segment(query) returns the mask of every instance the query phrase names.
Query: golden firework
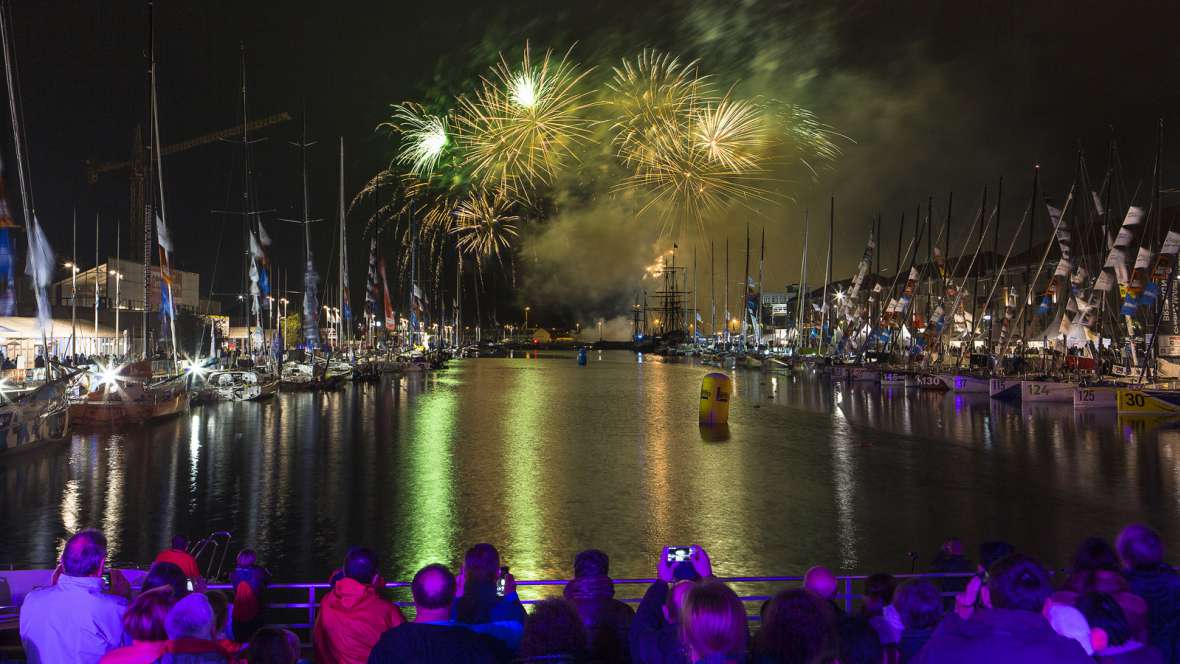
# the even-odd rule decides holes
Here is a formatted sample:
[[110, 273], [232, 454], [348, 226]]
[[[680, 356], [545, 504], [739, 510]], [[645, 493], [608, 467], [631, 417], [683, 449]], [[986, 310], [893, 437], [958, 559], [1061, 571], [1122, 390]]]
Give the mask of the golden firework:
[[482, 190], [476, 191], [459, 203], [456, 213], [457, 221], [451, 232], [456, 235], [457, 246], [461, 252], [475, 257], [478, 265], [482, 266], [482, 261], [493, 257], [499, 260], [502, 252], [510, 249], [513, 240], [518, 234], [517, 223], [521, 217], [512, 213], [514, 202], [505, 190], [499, 189], [492, 192]]
[[589, 122], [582, 112], [591, 105], [580, 85], [589, 70], [581, 71], [566, 56], [558, 57], [547, 51], [538, 64], [534, 63], [527, 43], [520, 64], [512, 67], [503, 57], [472, 95], [460, 97], [455, 117], [456, 141], [460, 148], [462, 161], [478, 185], [491, 189], [509, 187], [515, 190], [550, 183], [567, 163], [576, 159], [574, 148], [588, 137]]

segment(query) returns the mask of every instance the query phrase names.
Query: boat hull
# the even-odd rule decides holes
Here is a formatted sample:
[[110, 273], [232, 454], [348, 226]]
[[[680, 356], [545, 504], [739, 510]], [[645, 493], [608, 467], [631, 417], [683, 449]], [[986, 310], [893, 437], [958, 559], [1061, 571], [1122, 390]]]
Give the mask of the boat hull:
[[1173, 416], [1180, 415], [1180, 391], [1170, 390], [1120, 389], [1117, 392], [1117, 412], [1121, 415], [1160, 416]]
[[132, 424], [140, 424], [176, 416], [187, 412], [189, 408], [189, 394], [185, 391], [179, 391], [162, 399], [121, 401], [111, 400], [88, 400], [72, 403], [70, 407], [70, 419], [79, 424], [95, 425]]
[[945, 391], [950, 388], [940, 375], [924, 373], [906, 375], [906, 387], [920, 390], [937, 391]]
[[34, 448], [43, 444], [60, 441], [68, 437], [70, 428], [70, 408], [62, 397], [54, 401], [44, 401], [33, 403], [13, 403], [0, 407], [0, 453], [20, 451]]
[[861, 367], [854, 367], [849, 370], [849, 378], [850, 382], [879, 383], [881, 380], [881, 372], [877, 369]]
[[898, 372], [881, 372], [880, 382], [883, 387], [904, 387], [906, 384], [906, 375]]
[[1078, 386], [1073, 391], [1073, 404], [1075, 409], [1094, 410], [1116, 410], [1118, 405], [1118, 388], [1111, 386]]
[[990, 394], [989, 380], [978, 376], [960, 375], [953, 376], [952, 389], [955, 393], [969, 393]]
[[1026, 381], [1020, 381], [1021, 400], [1025, 403], [1072, 403], [1074, 390], [1078, 385], [1074, 383], [1053, 381]]
[[989, 381], [989, 394], [990, 398], [1002, 401], [1019, 401], [1021, 398], [1021, 381], [1007, 379], [1005, 378], [991, 378]]

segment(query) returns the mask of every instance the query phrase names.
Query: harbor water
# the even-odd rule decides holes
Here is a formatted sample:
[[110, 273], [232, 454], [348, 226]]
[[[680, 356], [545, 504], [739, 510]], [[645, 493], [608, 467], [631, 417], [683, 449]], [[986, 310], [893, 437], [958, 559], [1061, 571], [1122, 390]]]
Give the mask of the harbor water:
[[1008, 405], [986, 397], [842, 384], [804, 372], [735, 370], [728, 431], [701, 430], [697, 423], [700, 380], [713, 367], [622, 352], [591, 352], [585, 367], [571, 353], [541, 351], [521, 358], [455, 360], [445, 370], [348, 386], [338, 392], [282, 394], [269, 402], [198, 406], [183, 418], [125, 430], [76, 430], [68, 442], [0, 458], [0, 564], [52, 564], [67, 533], [87, 526], [107, 533], [111, 559], [130, 564], [150, 562], [175, 531], [195, 537], [222, 530], [234, 533], [234, 547], [252, 546], [277, 578], [289, 580], [324, 580], [352, 543], [378, 549], [387, 579], [405, 579], [429, 561], [456, 565], [463, 549], [479, 541], [494, 542], [518, 578], [566, 578], [576, 551], [594, 546], [610, 553], [614, 577], [651, 576], [661, 546], [702, 544], [721, 575], [793, 574], [819, 562], [847, 572], [909, 571], [913, 551], [923, 569], [947, 535], [962, 537], [972, 557], [980, 540], [1003, 539], [1057, 567], [1067, 564], [1075, 544], [1088, 534], [1112, 537], [1128, 521], [1146, 521], [1160, 530], [1174, 556], [1180, 552], [1180, 429], [1174, 419], [1120, 419], [1112, 412], [1075, 413], [1069, 404]]

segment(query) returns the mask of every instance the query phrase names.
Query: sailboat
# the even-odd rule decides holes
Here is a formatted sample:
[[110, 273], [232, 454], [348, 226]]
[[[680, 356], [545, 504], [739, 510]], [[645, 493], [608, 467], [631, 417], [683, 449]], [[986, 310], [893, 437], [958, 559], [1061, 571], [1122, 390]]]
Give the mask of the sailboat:
[[[70, 431], [70, 415], [65, 393], [74, 374], [58, 369], [61, 373], [55, 378], [53, 366], [47, 365], [45, 382], [15, 387], [0, 379], [0, 453], [21, 450], [65, 439]], [[27, 268], [36, 290], [39, 323], [42, 336], [42, 347], [48, 356], [47, 331], [52, 318], [47, 295], [47, 289], [54, 267], [52, 252], [36, 219], [30, 187], [25, 175], [25, 159], [22, 142], [24, 133], [19, 125], [20, 111], [14, 85], [14, 54], [11, 43], [9, 5], [0, 2], [0, 35], [2, 42], [6, 81], [24, 223], [28, 239]], [[9, 229], [19, 228], [12, 220], [0, 175], [0, 231], [7, 246]], [[15, 305], [10, 290], [4, 304], [4, 315], [10, 315]], [[12, 289], [11, 262], [7, 287]]]
[[272, 368], [272, 352], [265, 352], [261, 358], [254, 352], [255, 339], [261, 336], [263, 327], [260, 298], [266, 298], [269, 307], [272, 302], [266, 248], [271, 244], [260, 219], [255, 227], [255, 214], [251, 204], [251, 184], [249, 122], [247, 114], [247, 96], [245, 53], [243, 47], [241, 62], [242, 92], [242, 132], [244, 201], [247, 208], [242, 211], [246, 227], [245, 240], [247, 245], [248, 277], [250, 281], [250, 331], [247, 343], [251, 358], [249, 362], [241, 362], [239, 366], [209, 373], [200, 394], [201, 401], [256, 401], [270, 398], [276, 395], [279, 389], [280, 377]]
[[[144, 345], [142, 359], [123, 366], [101, 366], [97, 373], [88, 374], [82, 383], [89, 389], [71, 402], [71, 416], [75, 421], [96, 424], [137, 424], [178, 415], [188, 411], [190, 404], [187, 376], [178, 369], [172, 275], [169, 257], [173, 249], [167, 229], [160, 146], [154, 49], [154, 28], [151, 3], [149, 3], [149, 81], [148, 116], [151, 136], [145, 181], [152, 184], [147, 188], [143, 224], [145, 237], [144, 254], [145, 265], [151, 261], [152, 217], [157, 225], [162, 299], [161, 312], [167, 321], [171, 332], [172, 372], [158, 377], [154, 375], [148, 345], [148, 304], [151, 299], [151, 280], [145, 278], [143, 322]], [[153, 214], [152, 200], [153, 194], [158, 204], [158, 214]]]

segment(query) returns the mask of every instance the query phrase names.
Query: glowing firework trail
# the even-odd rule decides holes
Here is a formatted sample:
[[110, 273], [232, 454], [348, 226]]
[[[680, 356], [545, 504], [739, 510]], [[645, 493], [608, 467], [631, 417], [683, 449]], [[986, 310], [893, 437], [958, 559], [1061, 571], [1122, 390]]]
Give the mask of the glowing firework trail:
[[393, 112], [391, 120], [379, 126], [391, 128], [401, 134], [401, 142], [396, 158], [397, 163], [409, 168], [410, 172], [422, 178], [427, 178], [433, 173], [449, 142], [448, 135], [448, 123], [446, 118], [429, 114], [417, 104], [407, 103], [392, 106]]
[[837, 139], [852, 141], [849, 137], [836, 131], [830, 126], [819, 121], [812, 111], [801, 106], [775, 101], [769, 102], [778, 123], [777, 129], [781, 130], [786, 147], [793, 157], [810, 172], [813, 178], [818, 176], [818, 165], [833, 163], [843, 154]]
[[735, 200], [764, 199], [770, 194], [762, 187], [765, 132], [759, 107], [750, 102], [715, 97], [706, 79], [698, 75], [695, 62], [683, 65], [674, 57], [646, 50], [634, 62], [624, 61], [606, 87], [613, 93], [608, 103], [617, 116], [612, 126], [619, 159], [634, 170], [616, 188], [636, 190], [649, 194], [644, 210], [660, 204], [665, 221], [672, 224], [683, 215], [701, 224], [704, 213]]
[[572, 149], [588, 137], [589, 120], [582, 113], [590, 104], [578, 86], [589, 71], [581, 71], [567, 59], [569, 55], [557, 58], [547, 51], [539, 63], [533, 64], [527, 44], [519, 67], [510, 66], [503, 58], [472, 96], [460, 97], [455, 117], [456, 139], [461, 149], [463, 162], [477, 182], [488, 188], [509, 187], [520, 190], [522, 185], [533, 186], [539, 183], [551, 183], [564, 165], [577, 157]]
[[502, 252], [509, 249], [513, 240], [518, 234], [516, 223], [520, 217], [511, 213], [512, 202], [505, 191], [498, 190], [493, 193], [482, 191], [476, 192], [460, 203], [456, 212], [457, 222], [452, 231], [457, 237], [457, 245], [460, 251], [475, 257], [480, 266], [486, 258], [493, 257], [499, 260]]

